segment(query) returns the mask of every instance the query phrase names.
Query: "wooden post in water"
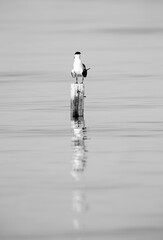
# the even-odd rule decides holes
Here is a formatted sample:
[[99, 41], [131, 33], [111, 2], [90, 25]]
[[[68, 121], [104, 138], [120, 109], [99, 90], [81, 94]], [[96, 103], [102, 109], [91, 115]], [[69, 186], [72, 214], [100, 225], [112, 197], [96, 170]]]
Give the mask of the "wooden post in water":
[[71, 118], [85, 117], [84, 116], [84, 96], [85, 98], [84, 94], [85, 94], [84, 92], [85, 88], [83, 83], [78, 84], [74, 83], [72, 83], [71, 86]]

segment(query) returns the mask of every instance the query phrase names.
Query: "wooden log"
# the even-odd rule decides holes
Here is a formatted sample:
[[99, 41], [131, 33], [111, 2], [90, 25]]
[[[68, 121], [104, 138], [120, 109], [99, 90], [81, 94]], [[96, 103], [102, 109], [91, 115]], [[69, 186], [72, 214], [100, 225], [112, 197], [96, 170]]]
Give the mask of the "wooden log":
[[76, 84], [72, 83], [71, 86], [71, 118], [85, 117], [84, 116], [84, 91], [85, 89], [84, 84]]

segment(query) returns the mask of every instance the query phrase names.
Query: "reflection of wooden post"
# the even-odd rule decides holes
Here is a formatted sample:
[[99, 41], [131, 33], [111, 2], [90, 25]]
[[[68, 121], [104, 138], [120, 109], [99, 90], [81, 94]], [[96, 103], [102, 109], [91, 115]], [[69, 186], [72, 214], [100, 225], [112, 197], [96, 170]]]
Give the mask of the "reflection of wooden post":
[[76, 118], [85, 116], [84, 115], [84, 84], [71, 84], [71, 115], [72, 119], [74, 117]]

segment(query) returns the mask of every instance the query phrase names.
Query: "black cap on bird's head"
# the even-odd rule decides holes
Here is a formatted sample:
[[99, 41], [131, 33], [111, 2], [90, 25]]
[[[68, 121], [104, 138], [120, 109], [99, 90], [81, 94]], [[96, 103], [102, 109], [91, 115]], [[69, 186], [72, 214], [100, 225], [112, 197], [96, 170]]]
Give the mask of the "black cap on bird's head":
[[76, 55], [80, 55], [81, 54], [78, 50], [75, 54]]

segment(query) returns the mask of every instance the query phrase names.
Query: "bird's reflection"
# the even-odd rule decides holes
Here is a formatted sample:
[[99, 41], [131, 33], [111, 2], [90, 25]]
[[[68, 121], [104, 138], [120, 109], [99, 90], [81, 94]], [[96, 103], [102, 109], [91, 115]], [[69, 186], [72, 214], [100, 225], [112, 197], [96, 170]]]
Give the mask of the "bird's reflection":
[[87, 138], [86, 133], [86, 129], [85, 122], [83, 117], [79, 117], [77, 118], [73, 118], [71, 121], [71, 126], [73, 131], [72, 142], [73, 151], [72, 164], [72, 171], [71, 173], [73, 177], [77, 180], [81, 179], [80, 178], [80, 177], [84, 171], [86, 166], [87, 155], [87, 151], [85, 143], [85, 141]]
[[86, 194], [85, 190], [81, 190], [77, 189], [79, 190], [74, 190], [73, 193], [72, 201], [73, 205], [73, 225], [75, 230], [81, 230], [86, 228], [85, 222], [86, 214], [86, 213], [89, 209], [89, 205]]
[[[87, 150], [85, 141], [87, 140], [87, 131], [84, 118], [80, 117], [81, 118], [75, 118], [71, 119], [71, 126], [73, 134], [72, 139], [72, 147], [73, 151], [72, 162], [72, 169], [71, 174], [77, 183], [75, 190], [73, 192], [72, 199], [73, 219], [72, 218], [74, 229], [77, 231], [82, 230], [86, 227], [85, 224], [85, 215], [89, 208], [89, 205], [87, 201], [86, 191], [85, 191], [84, 187], [80, 188], [80, 186], [78, 186], [80, 180], [80, 185], [82, 184], [83, 186], [83, 182], [81, 176], [83, 176], [84, 171], [85, 171], [87, 160]], [[82, 239], [83, 239], [79, 231], [79, 235], [77, 239], [77, 240]]]

